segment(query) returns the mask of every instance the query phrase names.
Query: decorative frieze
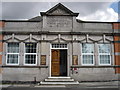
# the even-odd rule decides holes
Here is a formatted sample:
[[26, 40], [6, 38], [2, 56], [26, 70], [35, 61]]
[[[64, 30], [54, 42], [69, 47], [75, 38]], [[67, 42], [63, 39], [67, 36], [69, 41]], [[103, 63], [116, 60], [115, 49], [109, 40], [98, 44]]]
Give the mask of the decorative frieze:
[[[22, 37], [22, 35], [18, 37], [16, 36], [18, 35], [12, 34], [12, 36], [10, 36], [4, 39], [5, 42], [11, 41], [10, 42], [16, 41], [19, 42], [49, 42], [53, 43], [54, 42], [59, 43], [64, 42], [68, 43], [69, 42], [82, 42], [80, 43], [85, 42], [94, 42], [92, 43], [97, 42], [102, 42], [106, 43], [114, 41], [113, 40], [113, 38], [109, 36], [105, 35], [105, 34], [98, 37], [99, 36], [90, 35], [86, 34], [85, 36], [81, 35], [65, 35], [69, 37], [67, 38], [60, 34], [55, 35], [49, 35], [45, 34], [38, 36], [37, 37], [37, 38], [31, 34], [27, 35], [29, 36], [24, 35], [26, 36], [23, 35]], [[54, 39], [53, 37], [54, 36]]]

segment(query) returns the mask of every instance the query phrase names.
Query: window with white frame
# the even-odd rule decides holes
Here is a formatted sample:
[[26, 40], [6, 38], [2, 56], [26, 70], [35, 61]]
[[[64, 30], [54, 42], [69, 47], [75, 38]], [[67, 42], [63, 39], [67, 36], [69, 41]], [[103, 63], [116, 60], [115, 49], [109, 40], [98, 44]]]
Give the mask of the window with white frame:
[[99, 50], [99, 64], [102, 65], [110, 65], [111, 63], [111, 54], [110, 56], [111, 50], [111, 45], [109, 44], [98, 44]]
[[90, 44], [84, 43], [82, 45], [82, 64], [85, 65], [94, 65], [94, 44]]
[[25, 65], [36, 65], [37, 63], [37, 56], [36, 49], [37, 43], [25, 43]]
[[18, 65], [19, 63], [19, 59], [18, 61], [19, 57], [19, 43], [8, 43], [7, 46], [7, 59], [6, 63], [9, 65]]
[[52, 44], [52, 48], [67, 48], [67, 44]]

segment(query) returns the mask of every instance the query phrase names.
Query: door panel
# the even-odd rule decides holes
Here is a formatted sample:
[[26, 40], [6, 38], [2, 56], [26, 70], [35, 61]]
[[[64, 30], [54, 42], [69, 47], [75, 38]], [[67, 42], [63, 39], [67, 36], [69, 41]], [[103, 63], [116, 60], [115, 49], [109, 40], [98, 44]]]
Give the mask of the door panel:
[[58, 50], [52, 50], [52, 56], [51, 69], [51, 75], [54, 76], [59, 76], [60, 74], [60, 51]]

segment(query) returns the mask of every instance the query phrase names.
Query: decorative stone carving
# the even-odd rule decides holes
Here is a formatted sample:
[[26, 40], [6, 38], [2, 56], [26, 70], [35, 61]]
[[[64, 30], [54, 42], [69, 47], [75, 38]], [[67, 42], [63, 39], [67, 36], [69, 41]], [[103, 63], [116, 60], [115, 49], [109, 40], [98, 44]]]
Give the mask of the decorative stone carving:
[[78, 55], [73, 55], [73, 61], [72, 65], [78, 65]]
[[71, 17], [59, 16], [49, 16], [51, 17], [47, 17], [47, 27], [61, 27], [59, 28], [64, 27], [71, 27], [72, 25], [72, 18]]
[[53, 15], [68, 15], [70, 14], [66, 12], [66, 11], [59, 8], [54, 11], [49, 14]]
[[46, 55], [41, 55], [41, 65], [46, 65]]

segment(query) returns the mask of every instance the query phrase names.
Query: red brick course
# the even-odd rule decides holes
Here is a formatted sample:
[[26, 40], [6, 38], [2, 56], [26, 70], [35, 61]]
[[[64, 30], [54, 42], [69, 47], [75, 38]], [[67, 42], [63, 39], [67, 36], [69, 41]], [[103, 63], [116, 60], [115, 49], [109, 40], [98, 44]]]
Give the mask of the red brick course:
[[[114, 43], [115, 41], [114, 45], [115, 59], [115, 65], [120, 65], [120, 35], [115, 35], [114, 38]], [[113, 25], [113, 29], [120, 29], [120, 23], [114, 23]], [[117, 67], [116, 69], [115, 67], [116, 73], [120, 73], [120, 67]]]
[[[3, 44], [2, 39], [3, 41], [3, 36], [1, 32], [0, 33], [0, 66], [2, 63], [2, 56], [3, 48]], [[5, 26], [5, 22], [1, 21], [0, 22], [0, 28], [3, 28]], [[0, 74], [2, 70], [0, 67]]]

